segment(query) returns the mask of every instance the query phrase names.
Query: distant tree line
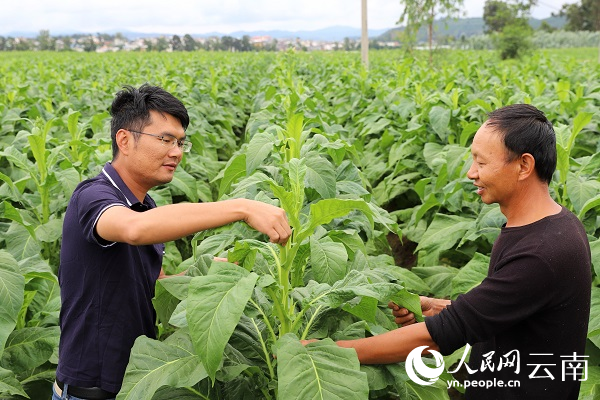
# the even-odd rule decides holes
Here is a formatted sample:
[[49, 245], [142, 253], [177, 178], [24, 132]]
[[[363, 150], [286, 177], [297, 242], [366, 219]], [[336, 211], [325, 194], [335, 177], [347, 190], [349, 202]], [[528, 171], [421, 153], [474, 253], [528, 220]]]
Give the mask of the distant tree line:
[[[537, 4], [537, 0], [486, 0], [483, 15], [487, 34], [491, 34], [502, 59], [511, 58], [516, 58], [534, 46], [533, 38], [533, 30], [528, 21], [531, 7]], [[577, 3], [563, 5], [561, 11], [553, 16], [563, 16], [567, 18], [566, 31], [600, 31], [600, 0], [581, 0]], [[546, 23], [542, 23], [539, 30], [549, 33], [556, 30]]]
[[[482, 41], [494, 43], [494, 48], [499, 50], [502, 59], [511, 58], [517, 58], [533, 46], [532, 36], [534, 32], [529, 22], [531, 8], [537, 4], [539, 0], [486, 0], [484, 4], [483, 16], [486, 38]], [[398, 37], [404, 46], [410, 51], [417, 43], [417, 34], [424, 25], [426, 27], [430, 53], [431, 54], [435, 18], [445, 17], [444, 22], [461, 15], [464, 0], [399, 0], [404, 10], [398, 22], [407, 24], [405, 29], [398, 33]], [[566, 17], [567, 22], [564, 28], [568, 31], [600, 31], [600, 0], [580, 0], [576, 3], [563, 5], [562, 9], [552, 16]], [[445, 44], [463, 46], [474, 37], [479, 35], [471, 36], [469, 40], [462, 34], [457, 45], [456, 38], [443, 37], [435, 41], [439, 44]], [[551, 33], [557, 29], [544, 20], [537, 31], [547, 33]]]
[[[279, 41], [253, 43], [247, 34], [240, 39], [231, 36], [213, 37], [201, 40], [194, 39], [189, 33], [181, 37], [177, 35], [143, 39], [141, 45], [134, 47], [128, 46], [129, 41], [120, 32], [114, 35], [98, 33], [94, 35], [82, 34], [51, 36], [49, 30], [42, 30], [36, 38], [8, 37], [0, 36], [0, 51], [24, 51], [31, 50], [54, 51], [69, 51], [74, 50], [90, 52], [96, 51], [103, 46], [110, 45], [112, 50], [153, 51], [198, 51], [196, 50], [241, 52], [254, 51], [277, 51]], [[502, 58], [516, 58], [532, 47], [533, 30], [528, 22], [531, 7], [537, 4], [537, 0], [485, 0], [483, 16], [486, 33], [500, 51]], [[416, 33], [422, 25], [427, 26], [427, 33], [430, 50], [432, 45], [434, 18], [444, 16], [448, 18], [460, 16], [463, 0], [399, 0], [405, 7], [399, 22], [406, 22], [406, 28], [398, 38], [406, 47], [411, 48], [416, 44]], [[564, 29], [568, 31], [600, 31], [600, 0], [581, 0], [577, 3], [564, 4], [561, 10], [553, 15], [565, 17], [567, 21]], [[335, 43], [332, 50], [352, 51], [360, 49], [360, 42], [346, 37], [341, 43]], [[468, 41], [463, 35], [460, 39], [445, 36], [437, 39], [437, 43], [447, 45], [462, 45]], [[538, 30], [549, 33], [557, 30], [544, 21]], [[386, 48], [377, 40], [370, 40], [369, 49]], [[297, 38], [296, 42], [288, 45], [300, 50], [307, 50]]]
[[562, 16], [566, 16], [567, 20], [566, 30], [573, 31], [600, 31], [600, 1], [596, 0], [582, 0], [578, 3], [570, 4], [564, 4], [558, 15]]
[[[0, 51], [26, 51], [30, 50], [53, 51], [70, 51], [76, 48], [88, 52], [92, 52], [103, 46], [108, 44], [120, 50], [130, 41], [120, 33], [113, 35], [101, 33], [93, 34], [82, 34], [51, 36], [49, 30], [41, 30], [36, 38], [10, 37], [0, 36]], [[269, 43], [252, 44], [247, 34], [240, 39], [229, 36], [213, 37], [200, 41], [196, 40], [190, 34], [185, 34], [182, 38], [178, 35], [142, 39], [143, 46], [132, 50], [159, 51], [194, 51], [198, 50], [243, 52], [250, 51], [276, 51], [277, 40], [275, 39]]]
[[[255, 51], [277, 51], [279, 42], [275, 39], [253, 43], [249, 35], [244, 35], [241, 39], [230, 36], [214, 37], [205, 38], [200, 40], [196, 39], [189, 34], [168, 36], [140, 39], [133, 41], [128, 40], [123, 34], [118, 33], [114, 35], [102, 33], [92, 34], [82, 34], [51, 36], [49, 30], [41, 30], [36, 38], [10, 37], [0, 36], [0, 51], [71, 51], [75, 50], [89, 52], [94, 52], [105, 46], [110, 46], [111, 51], [125, 50], [134, 51], [177, 51], [191, 52], [200, 50], [209, 51], [244, 52]], [[360, 41], [346, 37], [343, 41], [333, 43], [331, 50], [352, 51], [360, 49]], [[299, 50], [308, 50], [298, 37], [294, 40], [290, 40], [286, 48], [293, 47]], [[376, 40], [370, 40], [369, 49], [379, 49], [386, 48], [386, 45]]]

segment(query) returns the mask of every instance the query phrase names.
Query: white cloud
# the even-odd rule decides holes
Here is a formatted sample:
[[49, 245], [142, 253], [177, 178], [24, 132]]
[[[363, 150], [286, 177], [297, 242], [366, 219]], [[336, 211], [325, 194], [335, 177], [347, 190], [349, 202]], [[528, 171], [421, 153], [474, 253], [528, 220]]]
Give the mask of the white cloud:
[[[360, 27], [360, 0], [218, 0], [171, 0], [165, 1], [142, 0], [2, 0], [0, 7], [0, 34], [16, 31], [36, 32], [42, 29], [49, 29], [51, 33], [67, 31], [100, 32], [113, 30], [167, 33], [203, 33], [216, 31], [227, 33], [242, 30], [313, 30], [333, 26], [345, 26]], [[368, 28], [381, 29], [394, 27], [402, 11], [399, 0], [368, 0]], [[540, 18], [548, 17], [552, 11], [558, 11], [563, 3], [576, 0], [543, 0], [533, 11], [533, 16]], [[484, 1], [474, 0], [464, 0], [466, 16], [479, 18], [482, 14]]]

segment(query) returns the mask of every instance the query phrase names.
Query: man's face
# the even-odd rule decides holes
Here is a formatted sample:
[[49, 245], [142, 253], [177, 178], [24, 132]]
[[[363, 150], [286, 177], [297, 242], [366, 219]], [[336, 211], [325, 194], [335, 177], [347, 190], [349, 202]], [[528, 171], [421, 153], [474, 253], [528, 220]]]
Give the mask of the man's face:
[[514, 161], [509, 161], [509, 152], [502, 140], [500, 135], [495, 132], [494, 128], [488, 127], [485, 122], [477, 132], [473, 140], [471, 150], [473, 161], [471, 166], [467, 174], [468, 178], [473, 180], [479, 194], [483, 202], [487, 204], [498, 203], [502, 206], [508, 206], [511, 200], [518, 192], [517, 186], [519, 177], [520, 165], [518, 156]]
[[181, 124], [178, 119], [168, 114], [164, 114], [154, 111], [150, 111], [151, 119], [151, 123], [142, 129], [145, 134], [139, 134], [139, 140], [133, 144], [134, 148], [131, 154], [132, 159], [130, 165], [135, 171], [136, 177], [141, 184], [149, 188], [162, 184], [170, 182], [173, 178], [174, 173], [182, 157], [183, 152], [177, 145], [173, 146], [165, 143], [157, 137], [150, 135], [162, 136], [170, 140], [176, 139], [181, 140], [185, 138], [185, 132]]

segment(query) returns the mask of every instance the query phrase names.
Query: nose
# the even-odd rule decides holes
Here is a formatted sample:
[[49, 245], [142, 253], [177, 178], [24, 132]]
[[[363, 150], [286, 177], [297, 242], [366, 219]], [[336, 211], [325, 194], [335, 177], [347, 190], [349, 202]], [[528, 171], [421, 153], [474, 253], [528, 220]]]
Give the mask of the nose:
[[467, 173], [467, 177], [472, 180], [474, 180], [476, 179], [478, 175], [476, 166], [475, 162], [472, 162], [470, 167]]
[[170, 149], [169, 153], [168, 153], [170, 157], [175, 157], [179, 159], [181, 159], [183, 154], [183, 150], [179, 145], [175, 145]]

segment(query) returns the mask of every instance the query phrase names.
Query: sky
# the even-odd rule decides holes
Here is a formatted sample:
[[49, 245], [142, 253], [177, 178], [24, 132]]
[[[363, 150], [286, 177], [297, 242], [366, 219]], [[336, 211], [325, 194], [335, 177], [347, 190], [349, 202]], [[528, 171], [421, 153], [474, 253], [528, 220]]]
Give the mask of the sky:
[[[147, 33], [182, 34], [196, 34], [216, 32], [227, 34], [238, 31], [279, 30], [295, 31], [320, 29], [335, 26], [361, 27], [361, 0], [169, 0], [165, 1], [147, 0], [0, 0], [0, 35], [15, 32], [38, 32], [43, 29], [49, 30], [51, 35], [67, 32], [90, 32], [130, 31]], [[367, 0], [368, 29], [385, 29], [394, 27], [403, 10], [398, 0]], [[573, 3], [577, 0], [538, 0], [538, 5], [531, 11], [534, 18], [545, 18], [558, 11], [564, 3]], [[482, 17], [484, 0], [464, 0], [464, 17]]]

